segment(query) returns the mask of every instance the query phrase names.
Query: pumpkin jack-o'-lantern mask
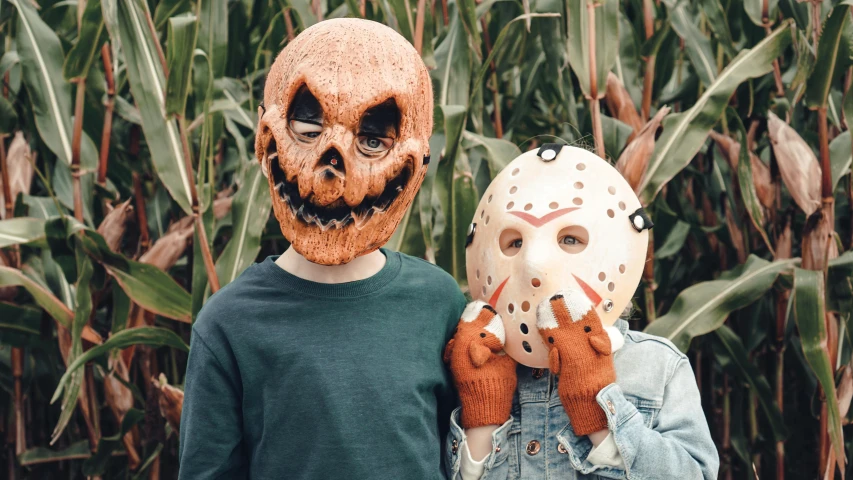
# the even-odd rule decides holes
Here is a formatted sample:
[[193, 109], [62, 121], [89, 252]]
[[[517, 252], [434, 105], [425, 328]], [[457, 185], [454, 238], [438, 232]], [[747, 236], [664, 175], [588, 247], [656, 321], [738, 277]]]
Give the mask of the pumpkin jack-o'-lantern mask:
[[429, 138], [432, 128], [432, 91], [428, 71], [414, 48], [395, 31], [379, 23], [358, 19], [337, 19], [321, 22], [305, 30], [279, 54], [268, 75], [259, 115], [256, 154], [269, 181], [274, 211], [284, 235], [298, 253], [314, 263], [328, 265], [343, 264], [379, 248], [389, 239], [410, 205], [425, 176], [429, 159]]
[[466, 259], [468, 281], [473, 299], [489, 302], [503, 318], [506, 335], [505, 352], [521, 364], [537, 368], [548, 368], [548, 351], [537, 330], [537, 306], [559, 291], [569, 289], [582, 292], [588, 297], [605, 327], [612, 326], [630, 301], [639, 283], [645, 262], [649, 236], [648, 230], [653, 225], [627, 181], [606, 161], [585, 149], [555, 144], [546, 144], [514, 159], [496, 176], [484, 193], [469, 231]]

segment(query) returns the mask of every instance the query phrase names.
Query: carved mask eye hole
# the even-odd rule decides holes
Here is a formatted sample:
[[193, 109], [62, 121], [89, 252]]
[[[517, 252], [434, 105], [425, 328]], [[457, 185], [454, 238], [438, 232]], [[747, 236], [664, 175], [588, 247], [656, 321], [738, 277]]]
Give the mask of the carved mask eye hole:
[[395, 100], [391, 98], [367, 110], [362, 118], [359, 128], [357, 143], [358, 148], [361, 153], [368, 156], [377, 156], [383, 154], [392, 148], [398, 136], [400, 120], [400, 111]]
[[323, 113], [322, 108], [319, 102], [306, 86], [302, 86], [297, 92], [291, 104], [288, 116], [288, 126], [295, 137], [302, 141], [309, 142], [318, 137], [323, 129]]

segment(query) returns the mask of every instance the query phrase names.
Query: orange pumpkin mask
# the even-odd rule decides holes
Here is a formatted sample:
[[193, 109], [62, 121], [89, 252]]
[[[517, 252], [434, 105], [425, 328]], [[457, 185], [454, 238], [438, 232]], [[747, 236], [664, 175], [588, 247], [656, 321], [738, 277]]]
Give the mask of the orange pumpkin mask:
[[431, 82], [427, 69], [413, 46], [392, 29], [376, 22], [358, 19], [335, 19], [318, 23], [302, 32], [277, 57], [267, 77], [256, 139], [256, 154], [269, 181], [274, 211], [285, 237], [302, 256], [315, 263], [329, 265], [348, 263], [356, 257], [372, 252], [388, 241], [411, 203], [427, 171], [433, 107]]

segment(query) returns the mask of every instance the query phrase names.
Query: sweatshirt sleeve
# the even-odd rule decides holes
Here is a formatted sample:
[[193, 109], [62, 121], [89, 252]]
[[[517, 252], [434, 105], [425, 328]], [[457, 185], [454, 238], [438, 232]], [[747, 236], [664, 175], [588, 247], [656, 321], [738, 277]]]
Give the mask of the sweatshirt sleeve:
[[180, 430], [179, 463], [179, 479], [245, 479], [246, 462], [242, 439], [241, 390], [238, 370], [234, 358], [220, 352], [219, 357], [209, 346], [193, 328], [185, 385], [185, 391]]

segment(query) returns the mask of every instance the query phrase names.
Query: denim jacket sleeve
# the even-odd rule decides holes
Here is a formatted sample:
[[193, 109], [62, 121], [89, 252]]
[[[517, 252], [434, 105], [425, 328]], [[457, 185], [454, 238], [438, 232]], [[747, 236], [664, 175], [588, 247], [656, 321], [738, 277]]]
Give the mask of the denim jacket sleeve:
[[[688, 360], [682, 356], [677, 362], [670, 380], [666, 385], [661, 409], [657, 416], [653, 428], [646, 425], [642, 415], [624, 395], [618, 384], [612, 384], [601, 390], [597, 396], [597, 401], [607, 415], [609, 427], [625, 465], [625, 470], [609, 467], [594, 466], [585, 459], [591, 447], [576, 439], [570, 447], [570, 456], [577, 469], [582, 473], [587, 474], [593, 471], [599, 476], [618, 479], [684, 478], [712, 480], [717, 477], [719, 459], [701, 405], [700, 395]], [[588, 437], [581, 437], [585, 443], [589, 443]]]
[[[507, 422], [502, 425], [492, 433], [492, 452], [485, 458], [483, 475], [479, 480], [505, 480], [509, 474], [509, 468], [507, 460], [509, 454], [508, 433], [513, 421], [511, 417]], [[460, 469], [462, 452], [461, 445], [465, 438], [464, 430], [459, 424], [459, 415], [461, 406], [452, 412], [450, 420], [450, 430], [447, 436], [445, 453], [446, 457], [445, 465], [447, 478], [451, 480], [461, 480]]]

